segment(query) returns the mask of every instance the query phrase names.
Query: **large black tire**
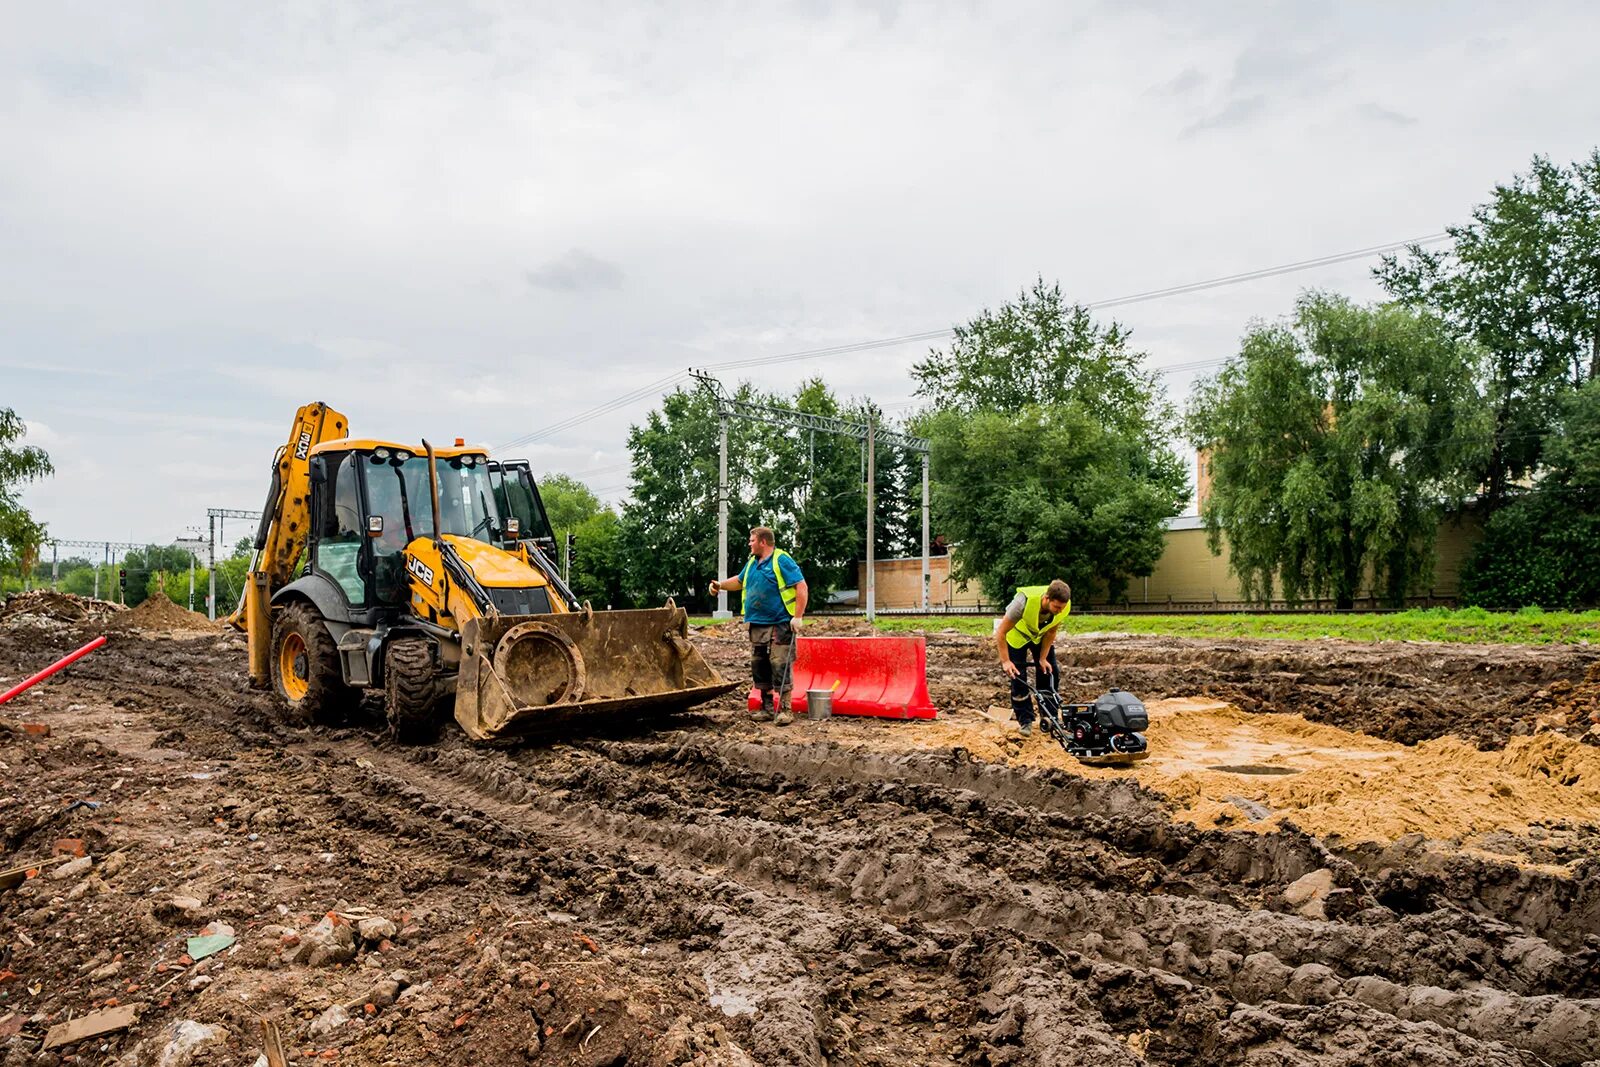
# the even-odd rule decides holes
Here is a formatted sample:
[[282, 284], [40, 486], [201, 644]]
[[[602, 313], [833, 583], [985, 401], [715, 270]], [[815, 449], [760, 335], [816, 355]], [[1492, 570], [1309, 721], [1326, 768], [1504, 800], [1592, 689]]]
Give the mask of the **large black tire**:
[[270, 658], [273, 686], [287, 708], [286, 721], [297, 727], [314, 723], [333, 724], [343, 722], [354, 712], [360, 701], [360, 690], [345, 685], [335, 642], [320, 615], [312, 605], [304, 602], [294, 602], [274, 612]]
[[385, 708], [391, 734], [402, 744], [424, 744], [437, 739], [440, 725], [438, 712], [438, 673], [430, 643], [424, 638], [406, 637], [389, 641], [385, 651]]

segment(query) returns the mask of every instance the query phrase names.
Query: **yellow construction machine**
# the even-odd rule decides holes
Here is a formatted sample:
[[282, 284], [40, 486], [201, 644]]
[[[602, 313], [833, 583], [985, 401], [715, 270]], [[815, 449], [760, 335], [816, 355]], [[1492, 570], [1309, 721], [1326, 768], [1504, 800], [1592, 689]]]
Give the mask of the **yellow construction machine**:
[[247, 632], [252, 686], [276, 689], [297, 721], [336, 721], [358, 704], [364, 690], [382, 690], [389, 724], [398, 738], [414, 743], [435, 737], [453, 693], [454, 717], [470, 738], [483, 741], [541, 731], [578, 715], [606, 713], [634, 716], [683, 710], [733, 689], [687, 641], [687, 613], [670, 602], [660, 609], [595, 612], [575, 599], [550, 560], [555, 547], [535, 482], [525, 463], [490, 460], [485, 450], [462, 444], [441, 448], [350, 437], [346, 417], [318, 402], [300, 407], [287, 443], [276, 455], [244, 600], [232, 620]]

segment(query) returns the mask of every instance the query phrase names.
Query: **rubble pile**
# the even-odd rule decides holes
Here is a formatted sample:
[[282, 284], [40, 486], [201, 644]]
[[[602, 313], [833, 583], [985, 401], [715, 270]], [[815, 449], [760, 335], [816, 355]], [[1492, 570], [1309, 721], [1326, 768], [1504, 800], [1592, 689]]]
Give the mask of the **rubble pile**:
[[9, 628], [20, 627], [36, 627], [57, 628], [70, 626], [88, 627], [107, 622], [125, 611], [122, 606], [106, 601], [48, 589], [38, 589], [13, 594], [0, 605], [0, 626]]

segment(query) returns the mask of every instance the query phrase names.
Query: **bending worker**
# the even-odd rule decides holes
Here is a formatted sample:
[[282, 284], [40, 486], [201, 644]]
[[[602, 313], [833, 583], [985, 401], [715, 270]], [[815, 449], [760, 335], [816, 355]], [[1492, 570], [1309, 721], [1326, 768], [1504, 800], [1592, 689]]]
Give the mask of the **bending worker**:
[[742, 591], [741, 611], [747, 624], [752, 647], [752, 676], [761, 701], [757, 719], [773, 718], [780, 727], [793, 721], [790, 709], [794, 651], [794, 628], [801, 626], [808, 599], [808, 587], [800, 567], [788, 553], [775, 547], [775, 534], [770, 528], [759, 526], [751, 530], [749, 540], [751, 555], [739, 575], [710, 582], [713, 597], [721, 590]]
[[1045, 586], [1020, 587], [1000, 621], [995, 637], [1000, 664], [1010, 679], [1010, 696], [1014, 713], [1024, 737], [1032, 733], [1035, 714], [1026, 675], [1030, 658], [1034, 668], [1034, 690], [1054, 689], [1057, 664], [1053, 646], [1059, 624], [1070, 613], [1071, 597], [1070, 585], [1058, 578]]

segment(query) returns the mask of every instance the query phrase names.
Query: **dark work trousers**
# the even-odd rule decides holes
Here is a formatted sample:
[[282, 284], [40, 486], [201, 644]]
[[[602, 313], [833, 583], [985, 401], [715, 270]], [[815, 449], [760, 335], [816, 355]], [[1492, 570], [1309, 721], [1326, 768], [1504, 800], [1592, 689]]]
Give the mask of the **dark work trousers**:
[[776, 689], [782, 709], [789, 709], [794, 645], [794, 635], [791, 623], [787, 621], [772, 625], [749, 625], [749, 634], [752, 645], [752, 673], [754, 685], [759, 692], [763, 707], [769, 706], [770, 694]]
[[1019, 670], [1019, 675], [1011, 680], [1010, 687], [1011, 702], [1016, 720], [1023, 725], [1033, 722], [1036, 716], [1026, 679], [1030, 661], [1034, 669], [1034, 689], [1057, 691], [1057, 661], [1053, 645], [1047, 658], [1051, 671], [1051, 675], [1045, 675], [1039, 668], [1040, 644], [1030, 644], [1017, 648], [1007, 644], [1008, 658]]

